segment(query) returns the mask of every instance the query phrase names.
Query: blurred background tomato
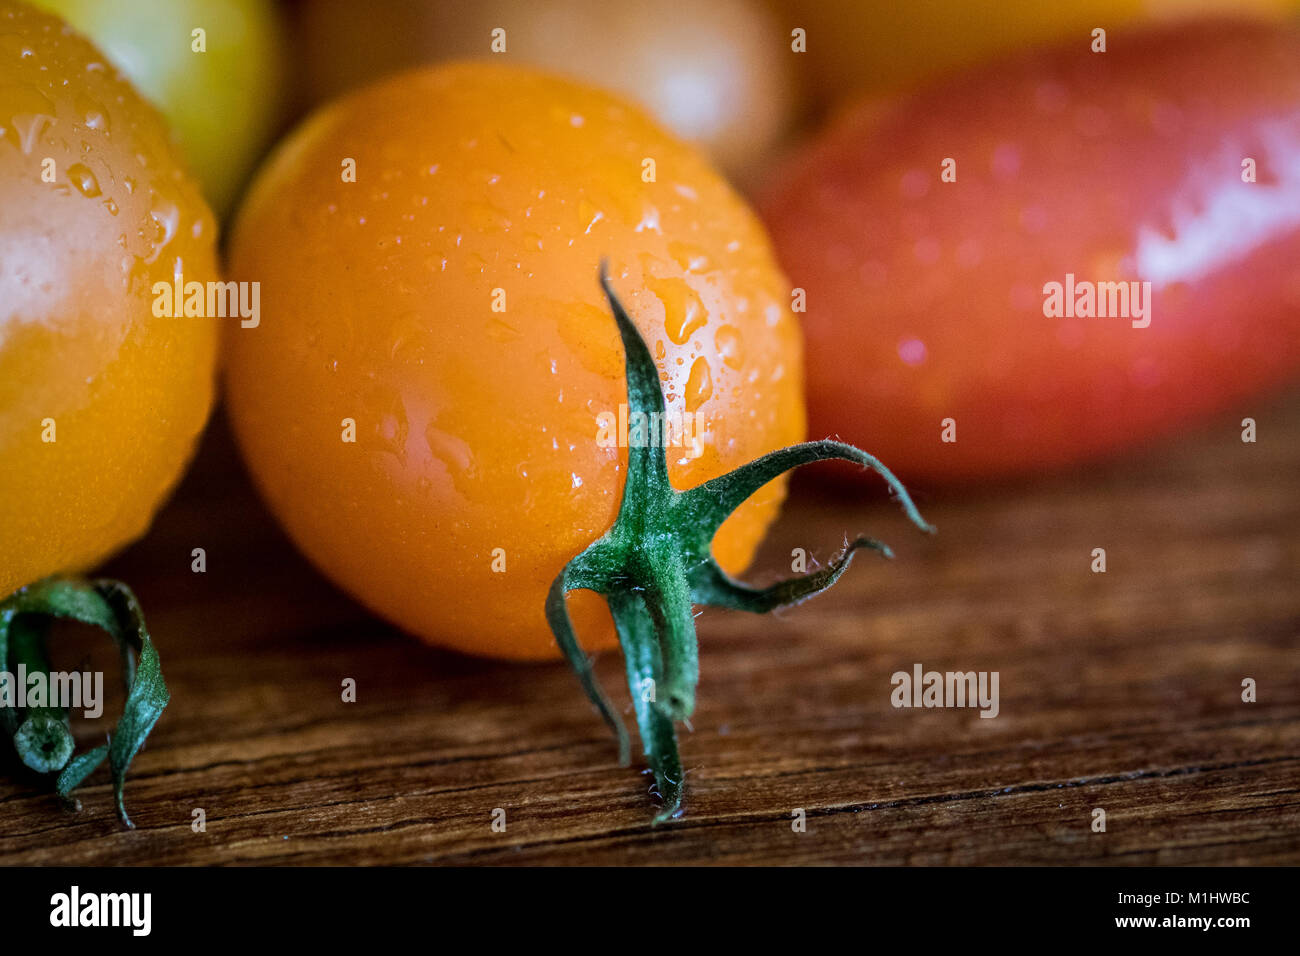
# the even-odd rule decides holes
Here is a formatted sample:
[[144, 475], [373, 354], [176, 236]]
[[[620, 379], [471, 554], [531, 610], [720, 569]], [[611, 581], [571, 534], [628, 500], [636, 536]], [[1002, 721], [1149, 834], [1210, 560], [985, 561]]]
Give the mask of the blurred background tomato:
[[1209, 15], [1272, 19], [1300, 16], [1300, 0], [1007, 0], [910, 0], [898, 3], [865, 2], [861, 0], [773, 0], [787, 26], [805, 28], [808, 36], [808, 89], [825, 106], [857, 93], [897, 90], [952, 70], [1074, 35], [1086, 45], [1091, 28], [1100, 27], [1111, 31], [1145, 22], [1171, 22]]
[[[281, 9], [271, 0], [33, 0], [34, 4], [56, 13], [92, 40], [163, 113], [216, 214], [224, 219], [283, 117], [287, 79], [286, 44]], [[204, 52], [194, 51], [194, 29], [203, 29]]]
[[[804, 291], [810, 426], [814, 438], [836, 434], [877, 454], [903, 477], [935, 482], [1043, 471], [1125, 449], [1293, 380], [1300, 369], [1300, 30], [1234, 19], [1126, 31], [1103, 56], [1078, 43], [1053, 46], [976, 67], [915, 93], [873, 100], [847, 112], [776, 177], [761, 206], [790, 281]], [[1106, 317], [1072, 309], [1045, 314], [1047, 285], [1124, 283]]]
[[[759, 168], [794, 116], [800, 97], [799, 70], [791, 55], [789, 33], [761, 0], [617, 0], [450, 0], [435, 3], [422, 0], [392, 0], [367, 7], [363, 16], [354, 0], [304, 0], [298, 5], [304, 90], [310, 106], [386, 74], [420, 64], [467, 57], [499, 57], [502, 61], [533, 65], [579, 78], [645, 105], [658, 120], [681, 137], [702, 146], [725, 171], [742, 180]], [[505, 30], [496, 42], [505, 51], [493, 53], [493, 30]]]

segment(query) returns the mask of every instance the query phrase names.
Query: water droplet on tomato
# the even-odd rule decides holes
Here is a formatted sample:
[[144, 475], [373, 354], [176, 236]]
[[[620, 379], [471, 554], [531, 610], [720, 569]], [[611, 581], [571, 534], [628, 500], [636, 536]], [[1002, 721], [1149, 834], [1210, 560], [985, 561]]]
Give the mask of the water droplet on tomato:
[[578, 209], [578, 223], [584, 234], [589, 234], [594, 226], [604, 218], [604, 213], [584, 198], [579, 200]]
[[712, 377], [710, 367], [706, 359], [702, 357], [696, 359], [692, 366], [684, 394], [685, 405], [687, 411], [694, 412], [706, 401], [711, 397], [713, 389]]
[[434, 423], [430, 423], [425, 432], [426, 443], [433, 457], [445, 466], [449, 476], [459, 492], [469, 498], [474, 497], [478, 468], [477, 463], [470, 445], [460, 437], [445, 430]]
[[405, 462], [408, 425], [406, 410], [400, 396], [395, 390], [385, 386], [379, 386], [370, 393], [366, 405], [377, 417], [375, 426], [376, 436], [383, 450], [396, 456], [400, 461]]
[[55, 112], [53, 104], [39, 91], [31, 88], [19, 89], [17, 97], [10, 93], [6, 94], [12, 98], [16, 98], [18, 107], [12, 115], [6, 129], [6, 134], [21, 150], [25, 154], [30, 155], [41, 136], [53, 123]]
[[698, 295], [687, 283], [679, 279], [655, 279], [647, 278], [646, 283], [663, 304], [665, 311], [665, 331], [673, 342], [680, 345], [688, 341], [692, 334], [704, 326], [708, 320], [708, 313]]
[[739, 370], [743, 366], [744, 354], [739, 330], [735, 327], [730, 325], [724, 325], [715, 332], [715, 348], [722, 360], [728, 367]]
[[100, 195], [101, 191], [99, 183], [93, 172], [85, 164], [77, 163], [68, 167], [67, 171], [68, 179], [77, 191], [88, 198], [94, 198]]
[[634, 231], [639, 233], [644, 231], [661, 232], [659, 211], [656, 207], [647, 204], [643, 210], [641, 218]]
[[710, 261], [706, 252], [701, 248], [691, 244], [678, 241], [669, 243], [668, 248], [670, 254], [682, 269], [688, 272], [700, 272], [705, 270], [709, 267]]
[[80, 115], [85, 126], [91, 129], [109, 131], [110, 123], [108, 112], [102, 105], [84, 94], [78, 94], [75, 103], [75, 108]]
[[155, 201], [149, 213], [152, 235], [146, 236], [151, 248], [151, 253], [144, 261], [151, 263], [156, 261], [175, 236], [179, 227], [180, 211], [174, 203], [161, 197], [155, 197]]

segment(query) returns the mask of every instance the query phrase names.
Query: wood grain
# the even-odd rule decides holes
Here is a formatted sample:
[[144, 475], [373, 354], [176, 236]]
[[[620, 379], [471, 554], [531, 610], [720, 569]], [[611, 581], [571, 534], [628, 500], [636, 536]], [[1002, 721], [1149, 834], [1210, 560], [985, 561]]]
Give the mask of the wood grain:
[[[564, 665], [511, 666], [432, 651], [371, 617], [313, 573], [275, 528], [245, 479], [223, 422], [210, 430], [193, 471], [147, 537], [106, 570], [132, 583], [146, 606], [173, 700], [130, 775], [127, 800], [138, 829], [127, 832], [116, 823], [104, 770], [80, 791], [82, 809], [73, 813], [11, 766], [0, 784], [0, 860], [8, 864], [773, 864], [1272, 864], [1300, 862], [1300, 397], [1230, 415], [1197, 433], [1101, 467], [994, 488], [917, 492], [939, 536], [919, 536], [868, 481], [849, 493], [801, 481], [752, 578], [775, 577], [798, 546], [825, 560], [849, 534], [872, 533], [896, 546], [895, 563], [861, 558], [833, 591], [802, 607], [766, 618], [709, 610], [699, 619], [703, 673], [693, 731], [681, 741], [690, 782], [684, 819], [651, 829], [647, 778], [617, 766], [611, 740]], [[890, 675], [918, 661], [928, 669], [999, 671], [1002, 713], [989, 721], [972, 710], [892, 708]], [[627, 700], [616, 654], [598, 664], [605, 685]], [[1259, 420], [1259, 442], [1243, 445], [1236, 422], [1247, 413]], [[1107, 549], [1108, 573], [1090, 573], [1092, 548]], [[207, 573], [190, 572], [191, 548], [207, 549]], [[358, 680], [358, 703], [340, 701], [342, 678]], [[1242, 678], [1258, 680], [1258, 703], [1241, 702]], [[1107, 833], [1090, 832], [1092, 808], [1107, 810]], [[506, 833], [491, 831], [493, 808], [506, 809]], [[192, 809], [206, 810], [207, 832], [191, 831]], [[807, 832], [792, 832], [794, 809], [807, 811]]]

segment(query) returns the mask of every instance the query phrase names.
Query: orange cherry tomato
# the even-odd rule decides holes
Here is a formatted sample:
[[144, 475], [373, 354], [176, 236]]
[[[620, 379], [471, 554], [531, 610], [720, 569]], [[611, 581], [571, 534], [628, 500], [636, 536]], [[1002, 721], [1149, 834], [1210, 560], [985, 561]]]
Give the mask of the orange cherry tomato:
[[8, 0], [0, 2], [0, 596], [53, 573], [86, 568], [141, 534], [183, 467], [210, 408], [217, 341], [216, 325], [208, 319], [155, 317], [153, 283], [171, 280], [179, 265], [187, 282], [215, 278], [214, 221], [195, 185], [185, 174], [158, 115], [93, 47], [57, 19]]
[[[790, 308], [790, 289], [754, 216], [698, 153], [669, 136], [636, 109], [603, 92], [525, 69], [489, 63], [467, 63], [402, 75], [338, 102], [314, 115], [280, 147], [257, 178], [236, 223], [232, 247], [233, 277], [261, 283], [262, 322], [256, 329], [231, 328], [227, 343], [228, 402], [237, 435], [258, 486], [297, 544], [324, 572], [372, 609], [430, 642], [473, 653], [511, 658], [554, 658], [558, 652], [542, 611], [549, 587], [566, 562], [611, 527], [621, 498], [628, 449], [600, 441], [600, 415], [616, 416], [627, 399], [621, 342], [596, 276], [601, 259], [661, 368], [669, 417], [691, 415], [698, 443], [670, 449], [669, 475], [678, 488], [690, 487], [803, 437], [801, 338]], [[721, 527], [713, 547], [721, 565], [736, 573], [747, 563], [785, 493], [779, 480], [759, 492]], [[577, 630], [592, 647], [614, 646], [608, 613], [596, 595], [578, 591], [569, 602]]]

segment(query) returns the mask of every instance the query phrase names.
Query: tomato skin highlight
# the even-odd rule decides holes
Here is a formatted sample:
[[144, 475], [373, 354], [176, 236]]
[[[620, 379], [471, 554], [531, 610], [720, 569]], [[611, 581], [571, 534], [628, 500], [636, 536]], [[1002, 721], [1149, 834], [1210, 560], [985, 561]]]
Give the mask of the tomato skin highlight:
[[20, 4], [0, 0], [0, 246], [0, 588], [0, 596], [52, 574], [86, 569], [144, 532], [158, 505], [180, 474], [211, 406], [217, 341], [217, 324], [209, 319], [154, 316], [152, 283], [171, 281], [178, 261], [188, 282], [215, 279], [215, 223], [196, 186], [187, 176], [158, 114], [110, 67], [102, 54], [56, 19]]
[[[791, 282], [806, 289], [810, 434], [834, 434], [873, 450], [903, 478], [936, 481], [999, 477], [1061, 466], [1116, 452], [1233, 406], [1294, 379], [1300, 367], [1300, 39], [1295, 31], [1241, 23], [1212, 23], [1111, 39], [1107, 54], [1060, 47], [996, 64], [883, 107], [872, 103], [846, 115], [779, 176], [760, 204]], [[1044, 286], [1068, 276], [1094, 281], [1150, 280], [1153, 300], [1150, 327], [1135, 329], [1127, 318], [1048, 318], [1044, 313]], [[1258, 182], [1242, 182], [1244, 156], [1257, 161]], [[956, 159], [957, 181], [940, 181], [943, 159]], [[942, 442], [942, 422], [955, 420], [956, 442]]]
[[[613, 96], [529, 70], [468, 63], [405, 74], [317, 112], [282, 145], [259, 175], [238, 218], [232, 244], [232, 278], [261, 281], [262, 322], [257, 329], [230, 329], [226, 344], [227, 401], [240, 445], [262, 493], [297, 544], [326, 574], [378, 613], [432, 643], [482, 655], [547, 660], [559, 655], [542, 611], [549, 586], [566, 562], [612, 525], [621, 495], [627, 448], [599, 446], [597, 415], [617, 412], [627, 397], [619, 336], [596, 278], [602, 258], [661, 367], [670, 413], [698, 415], [702, 452], [670, 460], [670, 478], [686, 488], [803, 437], [801, 341], [782, 277], [757, 219], [702, 158]], [[715, 538], [715, 555], [728, 570], [743, 569], [779, 506], [785, 485], [774, 481], [736, 512]], [[615, 645], [607, 612], [598, 596], [582, 591], [570, 602], [576, 628], [592, 648]], [[342, 159], [356, 162], [356, 182], [343, 181]], [[644, 158], [658, 162], [654, 182], [643, 181]], [[356, 422], [356, 443], [344, 442], [344, 418]]]

